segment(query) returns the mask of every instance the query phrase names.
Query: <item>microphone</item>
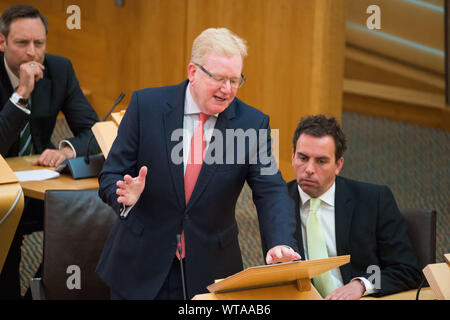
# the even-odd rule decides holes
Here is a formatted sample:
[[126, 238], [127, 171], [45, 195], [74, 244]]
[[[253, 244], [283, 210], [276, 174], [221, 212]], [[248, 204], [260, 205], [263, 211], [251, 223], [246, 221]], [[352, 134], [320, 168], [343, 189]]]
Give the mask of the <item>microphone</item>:
[[[103, 155], [99, 154], [90, 156], [90, 146], [94, 137], [93, 133], [89, 138], [87, 144], [86, 155], [83, 157], [71, 158], [67, 159], [58, 166], [55, 170], [60, 173], [66, 173], [71, 174], [74, 179], [77, 179], [93, 177], [97, 177], [101, 170], [103, 166], [105, 160]], [[105, 121], [118, 104], [121, 102], [125, 94], [122, 92], [116, 101], [111, 109], [106, 116], [102, 121]]]
[[179, 254], [180, 260], [179, 258], [181, 270], [182, 283], [183, 293], [184, 300], [187, 300], [186, 285], [185, 281], [183, 264], [182, 253], [182, 246], [181, 235], [179, 234], [176, 235], [177, 245], [177, 250]]
[[[119, 95], [113, 106], [108, 113], [103, 119], [102, 122], [106, 121], [106, 120], [119, 103], [121, 102], [125, 95], [123, 92]], [[89, 139], [87, 144], [87, 148], [86, 155], [84, 159], [85, 163], [88, 164], [89, 164], [90, 160], [89, 155], [90, 157], [90, 146], [91, 142], [94, 137], [94, 135], [92, 135]]]
[[119, 96], [111, 109], [108, 113], [104, 118], [102, 121], [106, 121], [106, 120], [111, 113], [115, 108], [122, 100], [124, 98], [125, 94], [122, 92]]

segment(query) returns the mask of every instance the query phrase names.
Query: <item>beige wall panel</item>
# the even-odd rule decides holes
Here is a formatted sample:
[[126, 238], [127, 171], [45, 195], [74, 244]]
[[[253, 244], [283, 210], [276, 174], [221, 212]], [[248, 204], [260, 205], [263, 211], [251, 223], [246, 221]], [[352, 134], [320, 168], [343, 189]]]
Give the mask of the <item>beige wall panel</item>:
[[[141, 0], [125, 1], [125, 7], [116, 7], [113, 1], [98, 0], [94, 1], [86, 0], [42, 0], [38, 2], [27, 0], [20, 1], [2, 0], [0, 7], [0, 12], [14, 4], [20, 3], [34, 5], [48, 18], [50, 26], [47, 47], [47, 52], [67, 57], [71, 59], [81, 86], [91, 92], [91, 101], [99, 116], [104, 117], [122, 90], [127, 96], [118, 109], [126, 108], [134, 90], [152, 86], [160, 86], [182, 81], [185, 76], [185, 67], [184, 63], [186, 2], [182, 0]], [[81, 10], [81, 30], [69, 30], [66, 26], [66, 19], [70, 16], [66, 12], [67, 6], [77, 4]]]

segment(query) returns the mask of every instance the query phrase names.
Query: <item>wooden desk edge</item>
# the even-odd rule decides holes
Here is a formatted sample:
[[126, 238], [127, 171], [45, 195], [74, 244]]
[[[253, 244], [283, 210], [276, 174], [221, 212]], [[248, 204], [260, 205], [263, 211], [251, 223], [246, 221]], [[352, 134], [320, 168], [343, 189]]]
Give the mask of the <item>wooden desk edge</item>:
[[[363, 297], [359, 300], [363, 301], [372, 300], [378, 301], [385, 300], [416, 300], [417, 289], [412, 289], [406, 291], [400, 292], [393, 294], [380, 297], [375, 297], [369, 296]], [[433, 291], [430, 287], [425, 287], [421, 289], [419, 296], [419, 300], [435, 300], [437, 299]], [[206, 293], [204, 294], [199, 294], [194, 297], [193, 300], [220, 300], [216, 294], [212, 293]]]

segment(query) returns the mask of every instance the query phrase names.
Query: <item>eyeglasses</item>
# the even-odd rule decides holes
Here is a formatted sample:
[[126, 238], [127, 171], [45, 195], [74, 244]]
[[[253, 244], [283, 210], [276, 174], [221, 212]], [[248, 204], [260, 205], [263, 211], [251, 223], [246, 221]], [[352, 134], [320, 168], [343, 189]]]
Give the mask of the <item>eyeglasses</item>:
[[243, 85], [246, 80], [245, 76], [241, 73], [241, 77], [239, 78], [228, 78], [221, 75], [217, 75], [213, 74], [208, 71], [203, 67], [197, 63], [193, 63], [212, 79], [217, 82], [222, 84], [226, 84], [229, 79], [230, 83], [230, 86], [235, 89], [239, 88]]

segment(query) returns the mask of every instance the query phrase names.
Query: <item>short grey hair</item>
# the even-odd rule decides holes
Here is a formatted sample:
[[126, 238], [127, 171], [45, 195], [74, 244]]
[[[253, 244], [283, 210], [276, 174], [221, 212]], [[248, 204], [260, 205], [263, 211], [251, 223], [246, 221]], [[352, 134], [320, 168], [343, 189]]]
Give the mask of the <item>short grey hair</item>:
[[229, 57], [239, 54], [243, 61], [247, 54], [247, 50], [246, 41], [225, 28], [210, 28], [205, 30], [194, 40], [191, 55], [191, 63], [203, 64], [205, 59], [211, 52], [215, 52], [221, 55]]

